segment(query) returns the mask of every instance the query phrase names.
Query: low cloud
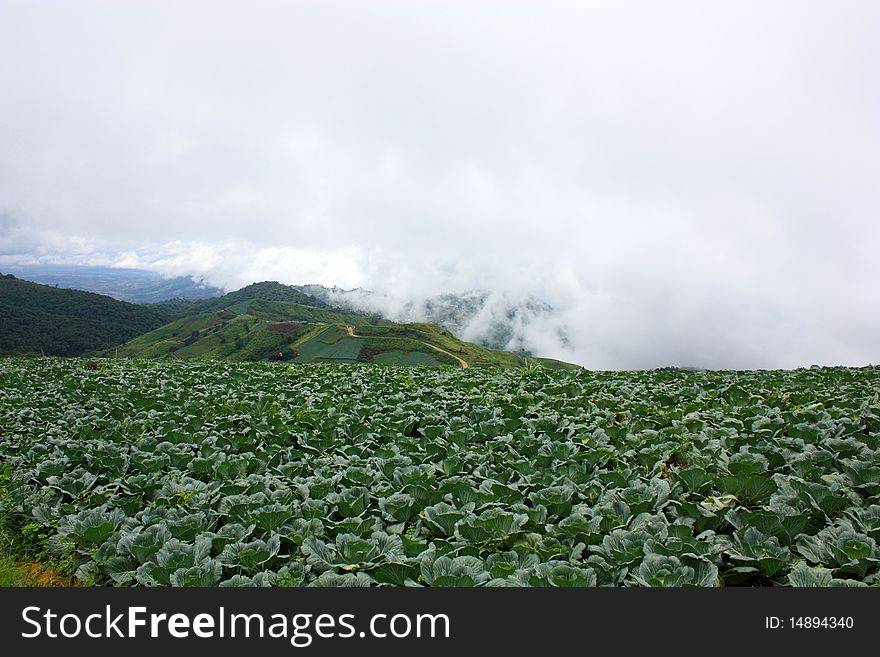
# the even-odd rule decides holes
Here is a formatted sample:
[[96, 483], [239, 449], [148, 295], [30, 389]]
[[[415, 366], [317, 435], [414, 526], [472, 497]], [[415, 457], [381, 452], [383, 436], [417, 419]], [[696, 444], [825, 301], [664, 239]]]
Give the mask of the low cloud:
[[330, 0], [317, 4], [274, 2], [113, 3], [108, 5], [12, 2], [0, 9], [0, 57], [17, 65], [0, 68], [0, 83], [10, 101], [0, 105], [0, 233], [0, 266], [15, 261], [85, 262], [143, 267], [171, 275], [187, 274], [227, 290], [265, 279], [373, 290], [372, 302], [392, 317], [411, 315], [437, 294], [488, 291], [486, 305], [461, 332], [480, 340], [511, 310], [540, 299], [553, 311], [515, 314], [511, 346], [600, 368], [688, 365], [707, 367], [783, 367], [880, 362], [877, 246], [880, 242], [880, 99], [875, 82], [880, 8], [873, 2], [592, 2], [588, 3], [446, 2], [431, 8], [408, 2], [359, 3]]
[[446, 293], [478, 298], [477, 310], [456, 329], [461, 338], [478, 342], [497, 342], [500, 325], [510, 331], [505, 347], [575, 362], [597, 369], [646, 368], [671, 365], [716, 368], [765, 368], [836, 364], [859, 365], [880, 362], [876, 326], [880, 325], [880, 310], [873, 297], [875, 281], [866, 265], [861, 278], [817, 264], [781, 275], [748, 258], [727, 261], [723, 249], [702, 251], [685, 258], [661, 249], [648, 249], [614, 260], [603, 257], [574, 264], [571, 259], [528, 258], [501, 268], [493, 258], [465, 263], [440, 256], [424, 258], [419, 262], [396, 258], [395, 254], [354, 250], [321, 252], [261, 247], [247, 242], [229, 242], [219, 244], [167, 243], [150, 250], [113, 253], [88, 248], [76, 255], [41, 254], [47, 247], [0, 258], [2, 262], [49, 262], [69, 264], [96, 264], [153, 270], [167, 276], [191, 275], [194, 279], [230, 291], [259, 280], [276, 280], [290, 284], [321, 284], [359, 291], [338, 296], [336, 300], [401, 321], [422, 321], [431, 317], [425, 306]]

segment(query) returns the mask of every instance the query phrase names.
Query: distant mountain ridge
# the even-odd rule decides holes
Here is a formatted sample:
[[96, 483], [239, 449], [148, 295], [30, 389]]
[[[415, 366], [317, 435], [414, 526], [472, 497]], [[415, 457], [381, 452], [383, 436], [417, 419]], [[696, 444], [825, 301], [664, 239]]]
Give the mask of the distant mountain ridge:
[[223, 295], [222, 289], [201, 284], [190, 276], [166, 278], [155, 272], [139, 269], [76, 265], [37, 264], [39, 265], [12, 265], [4, 266], [3, 270], [21, 279], [62, 288], [92, 292], [114, 298], [118, 300], [141, 304], [154, 303], [176, 298], [191, 299], [202, 299]]

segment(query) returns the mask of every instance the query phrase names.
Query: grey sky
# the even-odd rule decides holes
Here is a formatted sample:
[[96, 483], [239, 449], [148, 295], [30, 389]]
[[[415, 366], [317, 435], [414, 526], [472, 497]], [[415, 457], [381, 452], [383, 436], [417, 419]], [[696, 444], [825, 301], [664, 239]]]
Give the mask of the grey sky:
[[[387, 293], [390, 305], [440, 292], [482, 287], [513, 301], [534, 294], [554, 304], [559, 313], [526, 329], [534, 350], [596, 367], [650, 367], [675, 363], [717, 367], [766, 367], [880, 362], [880, 220], [880, 5], [870, 1], [584, 2], [66, 2], [0, 1], [0, 263], [38, 260], [138, 265], [171, 274], [191, 273], [228, 289], [262, 279], [369, 287]], [[568, 329], [570, 346], [558, 342], [558, 327]]]

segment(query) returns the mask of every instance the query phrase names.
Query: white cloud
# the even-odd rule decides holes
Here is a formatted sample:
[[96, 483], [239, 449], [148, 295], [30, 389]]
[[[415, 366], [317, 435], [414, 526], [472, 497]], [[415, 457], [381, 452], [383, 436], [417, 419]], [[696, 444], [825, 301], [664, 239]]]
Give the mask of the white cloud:
[[[0, 209], [16, 220], [0, 221], [0, 263], [24, 259], [109, 262], [195, 276], [227, 289], [262, 279], [369, 287], [384, 292], [390, 308], [445, 291], [489, 288], [500, 299], [546, 298], [558, 311], [553, 324], [531, 323], [522, 329], [534, 350], [604, 368], [679, 364], [744, 367], [879, 362], [876, 248], [880, 240], [880, 99], [875, 82], [880, 11], [874, 2], [551, 2], [328, 2], [52, 3], [6, 2], [0, 10], [0, 59], [0, 87], [9, 101], [0, 104]], [[566, 347], [556, 337], [563, 326], [572, 340]]]

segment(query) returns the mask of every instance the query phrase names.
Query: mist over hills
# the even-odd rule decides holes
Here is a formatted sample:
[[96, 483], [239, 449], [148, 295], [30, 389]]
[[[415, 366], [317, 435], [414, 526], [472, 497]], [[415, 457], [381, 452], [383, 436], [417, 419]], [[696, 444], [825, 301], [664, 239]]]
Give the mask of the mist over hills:
[[540, 332], [544, 341], [557, 341], [562, 347], [569, 344], [568, 333], [552, 305], [532, 295], [516, 296], [484, 290], [472, 290], [459, 293], [448, 293], [416, 299], [398, 299], [389, 294], [360, 289], [347, 290], [336, 287], [330, 288], [319, 285], [306, 285], [297, 288], [334, 306], [346, 309], [379, 314], [388, 319], [399, 322], [426, 322], [438, 324], [449, 330], [461, 339], [476, 343], [491, 349], [500, 349], [532, 354], [538, 342], [536, 333]]

